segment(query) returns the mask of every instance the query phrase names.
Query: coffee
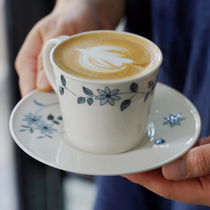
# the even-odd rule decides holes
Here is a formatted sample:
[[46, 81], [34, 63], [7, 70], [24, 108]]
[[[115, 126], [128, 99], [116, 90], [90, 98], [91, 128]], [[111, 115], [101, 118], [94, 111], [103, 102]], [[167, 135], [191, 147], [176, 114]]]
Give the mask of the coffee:
[[60, 106], [63, 118], [63, 123], [65, 131], [65, 140], [76, 147], [89, 152], [103, 154], [112, 154], [121, 153], [132, 149], [143, 142], [150, 141], [147, 130], [150, 110], [154, 95], [159, 70], [162, 60], [162, 55], [158, 47], [154, 44], [146, 39], [139, 36], [128, 33], [109, 31], [94, 31], [90, 32], [86, 32], [72, 36], [61, 36], [47, 41], [43, 49], [43, 66], [49, 81], [58, 96]]
[[69, 74], [82, 78], [93, 80], [122, 80], [137, 77], [147, 72], [152, 69], [157, 65], [160, 55], [160, 53], [156, 46], [152, 43], [143, 38], [138, 37], [127, 33], [121, 33], [107, 32], [103, 32], [90, 34], [88, 33], [72, 37], [59, 45], [55, 50], [53, 56], [56, 65]]

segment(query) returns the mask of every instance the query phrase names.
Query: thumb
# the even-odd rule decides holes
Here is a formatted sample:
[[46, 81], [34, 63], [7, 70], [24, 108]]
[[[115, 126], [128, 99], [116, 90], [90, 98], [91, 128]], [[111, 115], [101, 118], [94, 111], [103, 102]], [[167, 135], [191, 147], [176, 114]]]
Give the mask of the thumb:
[[169, 180], [177, 180], [188, 179], [202, 176], [206, 175], [210, 173], [210, 144], [205, 144], [207, 145], [204, 145], [192, 148], [190, 151], [181, 158], [167, 165], [163, 166], [162, 171], [165, 178]]

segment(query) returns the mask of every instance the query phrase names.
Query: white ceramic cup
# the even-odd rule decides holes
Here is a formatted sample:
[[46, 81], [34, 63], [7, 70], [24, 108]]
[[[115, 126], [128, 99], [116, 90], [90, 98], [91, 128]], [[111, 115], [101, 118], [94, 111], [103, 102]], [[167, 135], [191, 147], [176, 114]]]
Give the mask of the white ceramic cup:
[[[109, 154], [121, 153], [132, 149], [139, 145], [147, 136], [147, 128], [151, 105], [153, 98], [159, 70], [162, 60], [162, 55], [158, 47], [150, 41], [142, 37], [138, 36], [155, 46], [159, 54], [157, 65], [147, 73], [132, 79], [113, 81], [101, 81], [84, 79], [70, 75], [58, 67], [54, 61], [53, 54], [57, 46], [67, 39], [70, 39], [75, 36], [80, 36], [80, 34], [72, 36], [61, 36], [50, 40], [45, 44], [43, 52], [43, 63], [46, 74], [54, 90], [58, 96], [67, 138], [70, 143], [83, 150], [94, 153]], [[81, 33], [100, 33], [100, 31], [94, 31], [92, 32], [87, 32]], [[122, 32], [107, 31], [110, 33], [126, 33]]]

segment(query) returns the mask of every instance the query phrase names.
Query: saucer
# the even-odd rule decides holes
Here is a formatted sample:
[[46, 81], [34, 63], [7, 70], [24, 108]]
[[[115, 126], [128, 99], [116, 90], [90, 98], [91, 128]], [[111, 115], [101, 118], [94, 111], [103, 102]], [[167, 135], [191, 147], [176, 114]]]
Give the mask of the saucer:
[[135, 173], [147, 171], [158, 168], [179, 158], [185, 154], [194, 144], [199, 136], [201, 127], [200, 116], [193, 104], [184, 96], [175, 90], [158, 82], [156, 89], [155, 95], [151, 111], [151, 115], [148, 127], [148, 133], [149, 139], [134, 149], [124, 153], [111, 155], [95, 154], [80, 150], [67, 142], [60, 109], [57, 96], [54, 92], [43, 92], [36, 90], [32, 92], [18, 103], [13, 110], [10, 120], [10, 131], [15, 141], [23, 151], [39, 161], [53, 167], [66, 171], [83, 174], [92, 175], [119, 175]]

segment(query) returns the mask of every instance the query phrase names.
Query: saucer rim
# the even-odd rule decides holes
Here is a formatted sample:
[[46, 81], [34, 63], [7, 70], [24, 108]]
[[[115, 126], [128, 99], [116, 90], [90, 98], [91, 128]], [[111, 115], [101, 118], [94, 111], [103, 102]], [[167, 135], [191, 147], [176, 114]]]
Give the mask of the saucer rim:
[[[161, 162], [148, 168], [143, 170], [139, 169], [133, 170], [129, 172], [125, 170], [123, 171], [125, 172], [117, 172], [117, 170], [114, 172], [104, 172], [106, 171], [100, 172], [96, 172], [84, 170], [86, 171], [82, 172], [82, 170], [70, 170], [63, 167], [58, 164], [55, 164], [55, 162], [51, 163], [52, 161], [51, 162], [40, 156], [36, 153], [33, 153], [32, 150], [31, 150], [24, 146], [24, 145], [16, 136], [15, 132], [13, 128], [14, 116], [17, 110], [22, 104], [23, 102], [29, 98], [34, 94], [40, 92], [39, 90], [35, 90], [30, 93], [19, 101], [12, 111], [9, 123], [10, 127], [10, 131], [12, 135], [13, 138], [19, 147], [30, 156], [39, 161], [45, 164], [58, 169], [61, 170], [76, 173], [90, 175], [102, 175], [106, 176], [115, 175], [119, 175], [135, 173], [143, 172], [156, 169], [177, 159], [184, 155], [190, 148], [192, 148], [200, 134], [201, 127], [201, 123], [200, 116], [196, 108], [190, 100], [188, 99], [182, 94], [176, 90], [168, 86], [158, 82], [159, 85], [164, 86], [163, 88], [167, 88], [171, 89], [179, 94], [187, 102], [190, 107], [193, 107], [196, 112], [196, 120], [194, 116], [194, 118], [197, 123], [197, 126], [195, 134], [187, 149], [183, 150], [182, 152], [171, 158]], [[81, 150], [74, 147], [78, 152], [87, 153], [88, 155], [101, 156], [101, 154], [94, 154], [84, 151]], [[72, 146], [66, 142], [64, 138], [63, 137], [62, 141], [65, 141], [66, 145], [67, 143], [70, 148]], [[127, 153], [126, 151], [125, 153], [117, 154], [115, 155], [123, 155]], [[102, 155], [105, 156], [113, 156], [111, 155]], [[144, 144], [147, 146], [148, 142]]]

